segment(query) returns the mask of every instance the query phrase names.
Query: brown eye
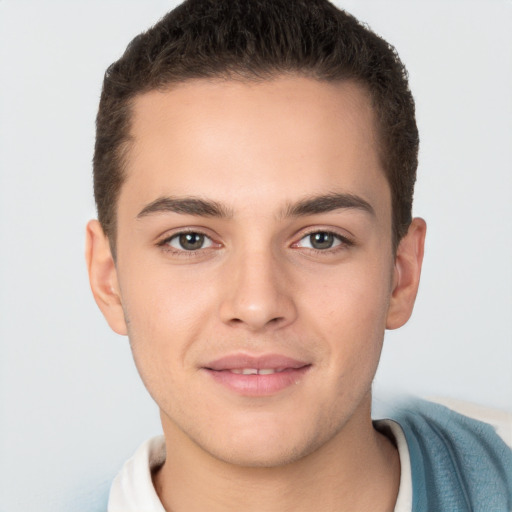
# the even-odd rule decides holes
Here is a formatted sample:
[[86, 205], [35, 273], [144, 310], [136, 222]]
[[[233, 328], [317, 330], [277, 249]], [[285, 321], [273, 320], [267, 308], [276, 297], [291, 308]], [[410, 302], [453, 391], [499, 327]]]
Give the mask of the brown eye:
[[186, 250], [196, 250], [202, 248], [204, 241], [204, 235], [197, 233], [187, 233], [179, 236], [179, 242], [181, 247]]
[[350, 240], [343, 236], [331, 231], [314, 231], [304, 236], [291, 247], [300, 248], [311, 249], [319, 251], [328, 251], [332, 249], [348, 247], [352, 246], [353, 244]]
[[173, 236], [172, 238], [168, 240], [167, 245], [177, 250], [192, 251], [203, 249], [213, 246], [211, 239], [203, 234], [195, 232], [184, 232]]
[[316, 232], [318, 233], [313, 233], [309, 235], [309, 240], [311, 247], [318, 250], [327, 249], [333, 247], [335, 240], [334, 234], [327, 232]]

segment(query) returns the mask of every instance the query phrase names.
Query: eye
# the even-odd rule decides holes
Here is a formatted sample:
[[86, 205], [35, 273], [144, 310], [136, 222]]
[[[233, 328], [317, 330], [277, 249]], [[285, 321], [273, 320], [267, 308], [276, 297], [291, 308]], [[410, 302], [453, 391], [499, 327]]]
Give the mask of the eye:
[[164, 241], [162, 245], [167, 245], [177, 250], [192, 251], [208, 248], [213, 246], [212, 240], [204, 234], [196, 232], [182, 232], [184, 233], [179, 233]]
[[346, 245], [351, 245], [350, 241], [344, 237], [328, 231], [316, 231], [308, 234], [299, 240], [293, 247], [300, 247], [309, 248], [317, 250], [326, 250], [334, 248], [343, 244]]

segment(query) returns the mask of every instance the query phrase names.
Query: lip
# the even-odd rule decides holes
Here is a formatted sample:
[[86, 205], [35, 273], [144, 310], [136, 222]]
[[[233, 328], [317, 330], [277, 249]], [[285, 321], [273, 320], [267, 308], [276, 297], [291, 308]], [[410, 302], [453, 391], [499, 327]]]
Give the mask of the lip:
[[[232, 354], [212, 361], [203, 366], [202, 370], [206, 373], [215, 381], [231, 391], [244, 396], [260, 397], [273, 395], [291, 386], [299, 383], [312, 366], [310, 363], [278, 354], [269, 354], [257, 356], [243, 354]], [[273, 369], [277, 373], [246, 375], [230, 371], [243, 369]]]
[[248, 368], [263, 369], [271, 368], [274, 369], [287, 369], [285, 368], [297, 369], [305, 366], [310, 363], [302, 361], [278, 354], [268, 354], [256, 356], [243, 353], [233, 354], [215, 360], [204, 365], [207, 369], [218, 371], [238, 369]]

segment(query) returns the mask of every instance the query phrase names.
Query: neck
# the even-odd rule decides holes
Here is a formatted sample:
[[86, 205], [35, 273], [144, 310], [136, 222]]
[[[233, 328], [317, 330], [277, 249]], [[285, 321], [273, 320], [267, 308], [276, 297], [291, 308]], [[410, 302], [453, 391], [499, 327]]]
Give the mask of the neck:
[[165, 463], [154, 476], [155, 488], [167, 512], [219, 511], [226, 512], [243, 509], [247, 511], [294, 512], [317, 510], [338, 512], [358, 510], [390, 511], [394, 509], [399, 485], [400, 467], [397, 449], [389, 440], [373, 428], [368, 407], [365, 414], [354, 415], [337, 435], [321, 447], [292, 463], [275, 467], [241, 467], [218, 459], [205, 452], [174, 425], [163, 422], [166, 441], [167, 458]]

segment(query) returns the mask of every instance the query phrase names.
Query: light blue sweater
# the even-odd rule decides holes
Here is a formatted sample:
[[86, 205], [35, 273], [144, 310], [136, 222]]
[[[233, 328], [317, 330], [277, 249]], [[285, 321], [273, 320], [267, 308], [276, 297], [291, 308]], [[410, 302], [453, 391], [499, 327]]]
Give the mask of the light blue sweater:
[[493, 427], [485, 423], [468, 418], [440, 405], [420, 400], [415, 400], [407, 403], [406, 407], [396, 413], [393, 419], [399, 423], [404, 431], [410, 453], [413, 489], [413, 512], [512, 512], [512, 451], [496, 433]]

